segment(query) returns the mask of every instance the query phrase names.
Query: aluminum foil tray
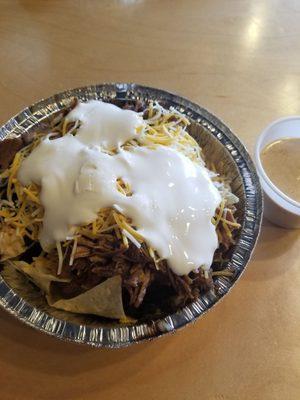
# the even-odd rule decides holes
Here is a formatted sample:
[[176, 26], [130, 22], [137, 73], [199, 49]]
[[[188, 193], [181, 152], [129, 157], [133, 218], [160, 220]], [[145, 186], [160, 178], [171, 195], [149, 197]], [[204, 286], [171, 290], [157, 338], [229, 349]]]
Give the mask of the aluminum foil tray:
[[163, 318], [128, 326], [103, 321], [97, 317], [77, 315], [54, 309], [48, 306], [38, 290], [19, 273], [3, 268], [0, 277], [0, 304], [3, 308], [23, 322], [40, 331], [64, 340], [100, 347], [118, 348], [159, 337], [167, 333], [171, 333], [195, 321], [209, 310], [228, 293], [245, 269], [255, 245], [259, 233], [262, 215], [262, 192], [254, 166], [245, 148], [232, 131], [216, 117], [201, 107], [184, 98], [165, 91], [136, 84], [118, 83], [109, 83], [90, 86], [69, 90], [40, 101], [26, 108], [0, 128], [0, 139], [12, 134], [19, 134], [36, 129], [50, 117], [66, 106], [75, 95], [82, 101], [93, 99], [111, 100], [116, 98], [121, 100], [132, 99], [140, 99], [146, 102], [151, 99], [156, 100], [166, 107], [172, 106], [186, 114], [192, 122], [190, 132], [203, 149], [206, 159], [214, 163], [218, 171], [230, 179], [233, 191], [240, 199], [237, 214], [242, 227], [227, 267], [234, 272], [233, 277], [218, 277], [215, 282], [216, 289], [175, 313]]

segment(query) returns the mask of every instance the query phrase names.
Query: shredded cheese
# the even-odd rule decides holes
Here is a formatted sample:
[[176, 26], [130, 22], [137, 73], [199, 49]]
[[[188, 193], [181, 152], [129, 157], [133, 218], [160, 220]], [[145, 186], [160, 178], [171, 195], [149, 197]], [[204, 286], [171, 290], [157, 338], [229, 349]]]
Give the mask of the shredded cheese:
[[60, 242], [56, 242], [56, 245], [58, 257], [58, 264], [57, 275], [60, 275], [62, 271], [63, 261], [63, 255], [62, 251], [61, 244]]
[[74, 261], [74, 258], [76, 253], [78, 241], [77, 237], [75, 237], [74, 240], [71, 254], [69, 262], [69, 265], [72, 266]]
[[221, 221], [226, 224], [236, 228], [240, 228], [241, 225], [240, 224], [235, 222], [229, 221], [226, 219], [222, 217], [223, 218], [220, 218]]
[[214, 224], [217, 226], [219, 223], [222, 217], [225, 205], [225, 200], [223, 199], [220, 205], [218, 214], [216, 219], [215, 220]]
[[[40, 190], [35, 184], [24, 187], [20, 184], [17, 178], [18, 171], [23, 160], [40, 142], [45, 133], [40, 132], [32, 143], [20, 150], [15, 156], [11, 166], [0, 174], [0, 179], [6, 181], [6, 199], [0, 200], [0, 219], [6, 223], [16, 228], [18, 236], [27, 237], [34, 241], [38, 240], [40, 229], [42, 225], [44, 212], [39, 198]], [[122, 146], [127, 149], [137, 146], [145, 146], [155, 149], [157, 145], [172, 146], [180, 151], [196, 163], [204, 163], [198, 143], [188, 133], [186, 129], [190, 122], [181, 112], [173, 108], [166, 110], [156, 102], [150, 102], [147, 111], [147, 118], [144, 125], [139, 128], [139, 136], [135, 139], [129, 141]], [[130, 240], [138, 249], [145, 240], [136, 230], [131, 221], [118, 210], [110, 208], [99, 210], [97, 219], [90, 224], [76, 228], [76, 236], [70, 241], [72, 248], [69, 265], [73, 265], [78, 243], [78, 237], [83, 236], [93, 240], [102, 234], [112, 231], [128, 248]], [[225, 198], [219, 206], [219, 211], [212, 221], [216, 228], [219, 241], [221, 237], [218, 226], [221, 222], [227, 236], [232, 238], [230, 227], [235, 228], [241, 227], [238, 223], [229, 221], [224, 218]], [[57, 275], [61, 274], [63, 265], [63, 259], [62, 244], [64, 248], [69, 244], [57, 242], [56, 246], [58, 258], [58, 264]], [[132, 195], [132, 189], [128, 183], [119, 178], [116, 183], [118, 189], [123, 195], [128, 196]], [[63, 135], [75, 132], [79, 125], [79, 121], [67, 132], [68, 122], [66, 118], [60, 126]], [[153, 249], [148, 247], [149, 254], [154, 261], [157, 268], [161, 259], [157, 258]], [[114, 151], [107, 150], [107, 154], [114, 154]], [[212, 170], [216, 171], [213, 165]]]
[[123, 235], [124, 235], [138, 248], [142, 247], [141, 246], [141, 243], [138, 242], [133, 235], [132, 236], [129, 232], [124, 229], [122, 231]]

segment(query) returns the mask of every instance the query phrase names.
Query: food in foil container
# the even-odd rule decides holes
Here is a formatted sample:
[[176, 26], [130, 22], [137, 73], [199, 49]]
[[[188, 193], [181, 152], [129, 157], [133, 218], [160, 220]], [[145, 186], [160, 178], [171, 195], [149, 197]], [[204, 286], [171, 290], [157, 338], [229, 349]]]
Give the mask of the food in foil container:
[[231, 274], [224, 266], [241, 227], [235, 213], [239, 199], [232, 193], [230, 181], [216, 170], [215, 166], [189, 133], [190, 120], [175, 108], [165, 108], [157, 102], [90, 100], [84, 103], [73, 98], [67, 108], [50, 118], [50, 122], [39, 130], [19, 136], [8, 137], [0, 142], [1, 191], [0, 196], [0, 259], [6, 268], [12, 268], [24, 275], [40, 289], [50, 307], [74, 313], [95, 315], [128, 323], [166, 315], [190, 303], [214, 288], [213, 276]]

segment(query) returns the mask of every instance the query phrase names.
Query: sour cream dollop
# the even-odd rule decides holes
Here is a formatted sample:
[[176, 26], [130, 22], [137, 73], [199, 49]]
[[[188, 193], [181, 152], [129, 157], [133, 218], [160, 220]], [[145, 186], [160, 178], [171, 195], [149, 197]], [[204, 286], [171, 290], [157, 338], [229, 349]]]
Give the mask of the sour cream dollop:
[[143, 120], [136, 112], [129, 110], [123, 110], [116, 106], [111, 104], [96, 100], [92, 100], [86, 103], [80, 103], [66, 116], [66, 120], [70, 122], [80, 120], [81, 124], [76, 134], [76, 138], [87, 145], [100, 145], [104, 148], [109, 149], [118, 147], [127, 141], [136, 137], [137, 135], [136, 129], [143, 124]]
[[[155, 149], [137, 147], [129, 151], [121, 149], [114, 155], [109, 155], [101, 151], [104, 143], [114, 147], [119, 147], [127, 137], [134, 137], [136, 126], [140, 123], [138, 114], [121, 110], [116, 111], [114, 105], [104, 104], [108, 114], [103, 113], [104, 108], [93, 101], [92, 109], [81, 104], [71, 112], [71, 118], [81, 118], [81, 128], [75, 137], [69, 134], [54, 140], [44, 139], [23, 162], [19, 171], [18, 177], [23, 186], [33, 182], [41, 186], [40, 200], [45, 210], [40, 240], [42, 246], [46, 251], [57, 241], [63, 241], [72, 234], [74, 226], [87, 224], [96, 219], [98, 210], [105, 207], [114, 207], [125, 215], [131, 218], [138, 231], [149, 245], [156, 250], [161, 258], [167, 259], [170, 267], [176, 274], [183, 275], [202, 267], [209, 270], [218, 242], [215, 226], [210, 222], [221, 200], [219, 192], [211, 180], [209, 172], [203, 165], [196, 164], [177, 150], [169, 147], [159, 146]], [[116, 182], [119, 177], [132, 186], [132, 196], [125, 196], [117, 190]]]

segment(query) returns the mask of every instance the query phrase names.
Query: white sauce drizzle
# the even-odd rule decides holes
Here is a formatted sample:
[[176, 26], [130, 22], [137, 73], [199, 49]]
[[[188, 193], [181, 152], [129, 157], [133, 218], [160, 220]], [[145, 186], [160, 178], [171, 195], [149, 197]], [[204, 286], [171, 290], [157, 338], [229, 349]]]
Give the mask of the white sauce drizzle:
[[[214, 252], [218, 246], [217, 234], [211, 220], [221, 200], [219, 192], [212, 182], [208, 171], [204, 166], [196, 164], [175, 149], [159, 146], [154, 150], [143, 147], [138, 147], [130, 151], [120, 149], [117, 155], [109, 155], [101, 151], [102, 139], [107, 146], [115, 147], [123, 143], [134, 131], [138, 117], [133, 113], [128, 117], [127, 111], [120, 110], [116, 113], [115, 106], [106, 104], [104, 113], [103, 103], [89, 108], [81, 107], [81, 111], [71, 112], [71, 118], [80, 118], [82, 122], [81, 130], [76, 136], [68, 135], [54, 140], [44, 139], [21, 165], [18, 177], [23, 186], [33, 182], [41, 186], [40, 198], [45, 210], [40, 240], [42, 247], [46, 250], [51, 248], [56, 241], [63, 241], [71, 235], [75, 225], [86, 225], [96, 219], [99, 209], [112, 206], [132, 219], [138, 231], [145, 239], [148, 244], [158, 252], [160, 258], [167, 259], [170, 267], [176, 274], [183, 275], [202, 267], [208, 270], [212, 262]], [[132, 186], [133, 195], [126, 197], [117, 190], [116, 183], [117, 178], [121, 178]]]

